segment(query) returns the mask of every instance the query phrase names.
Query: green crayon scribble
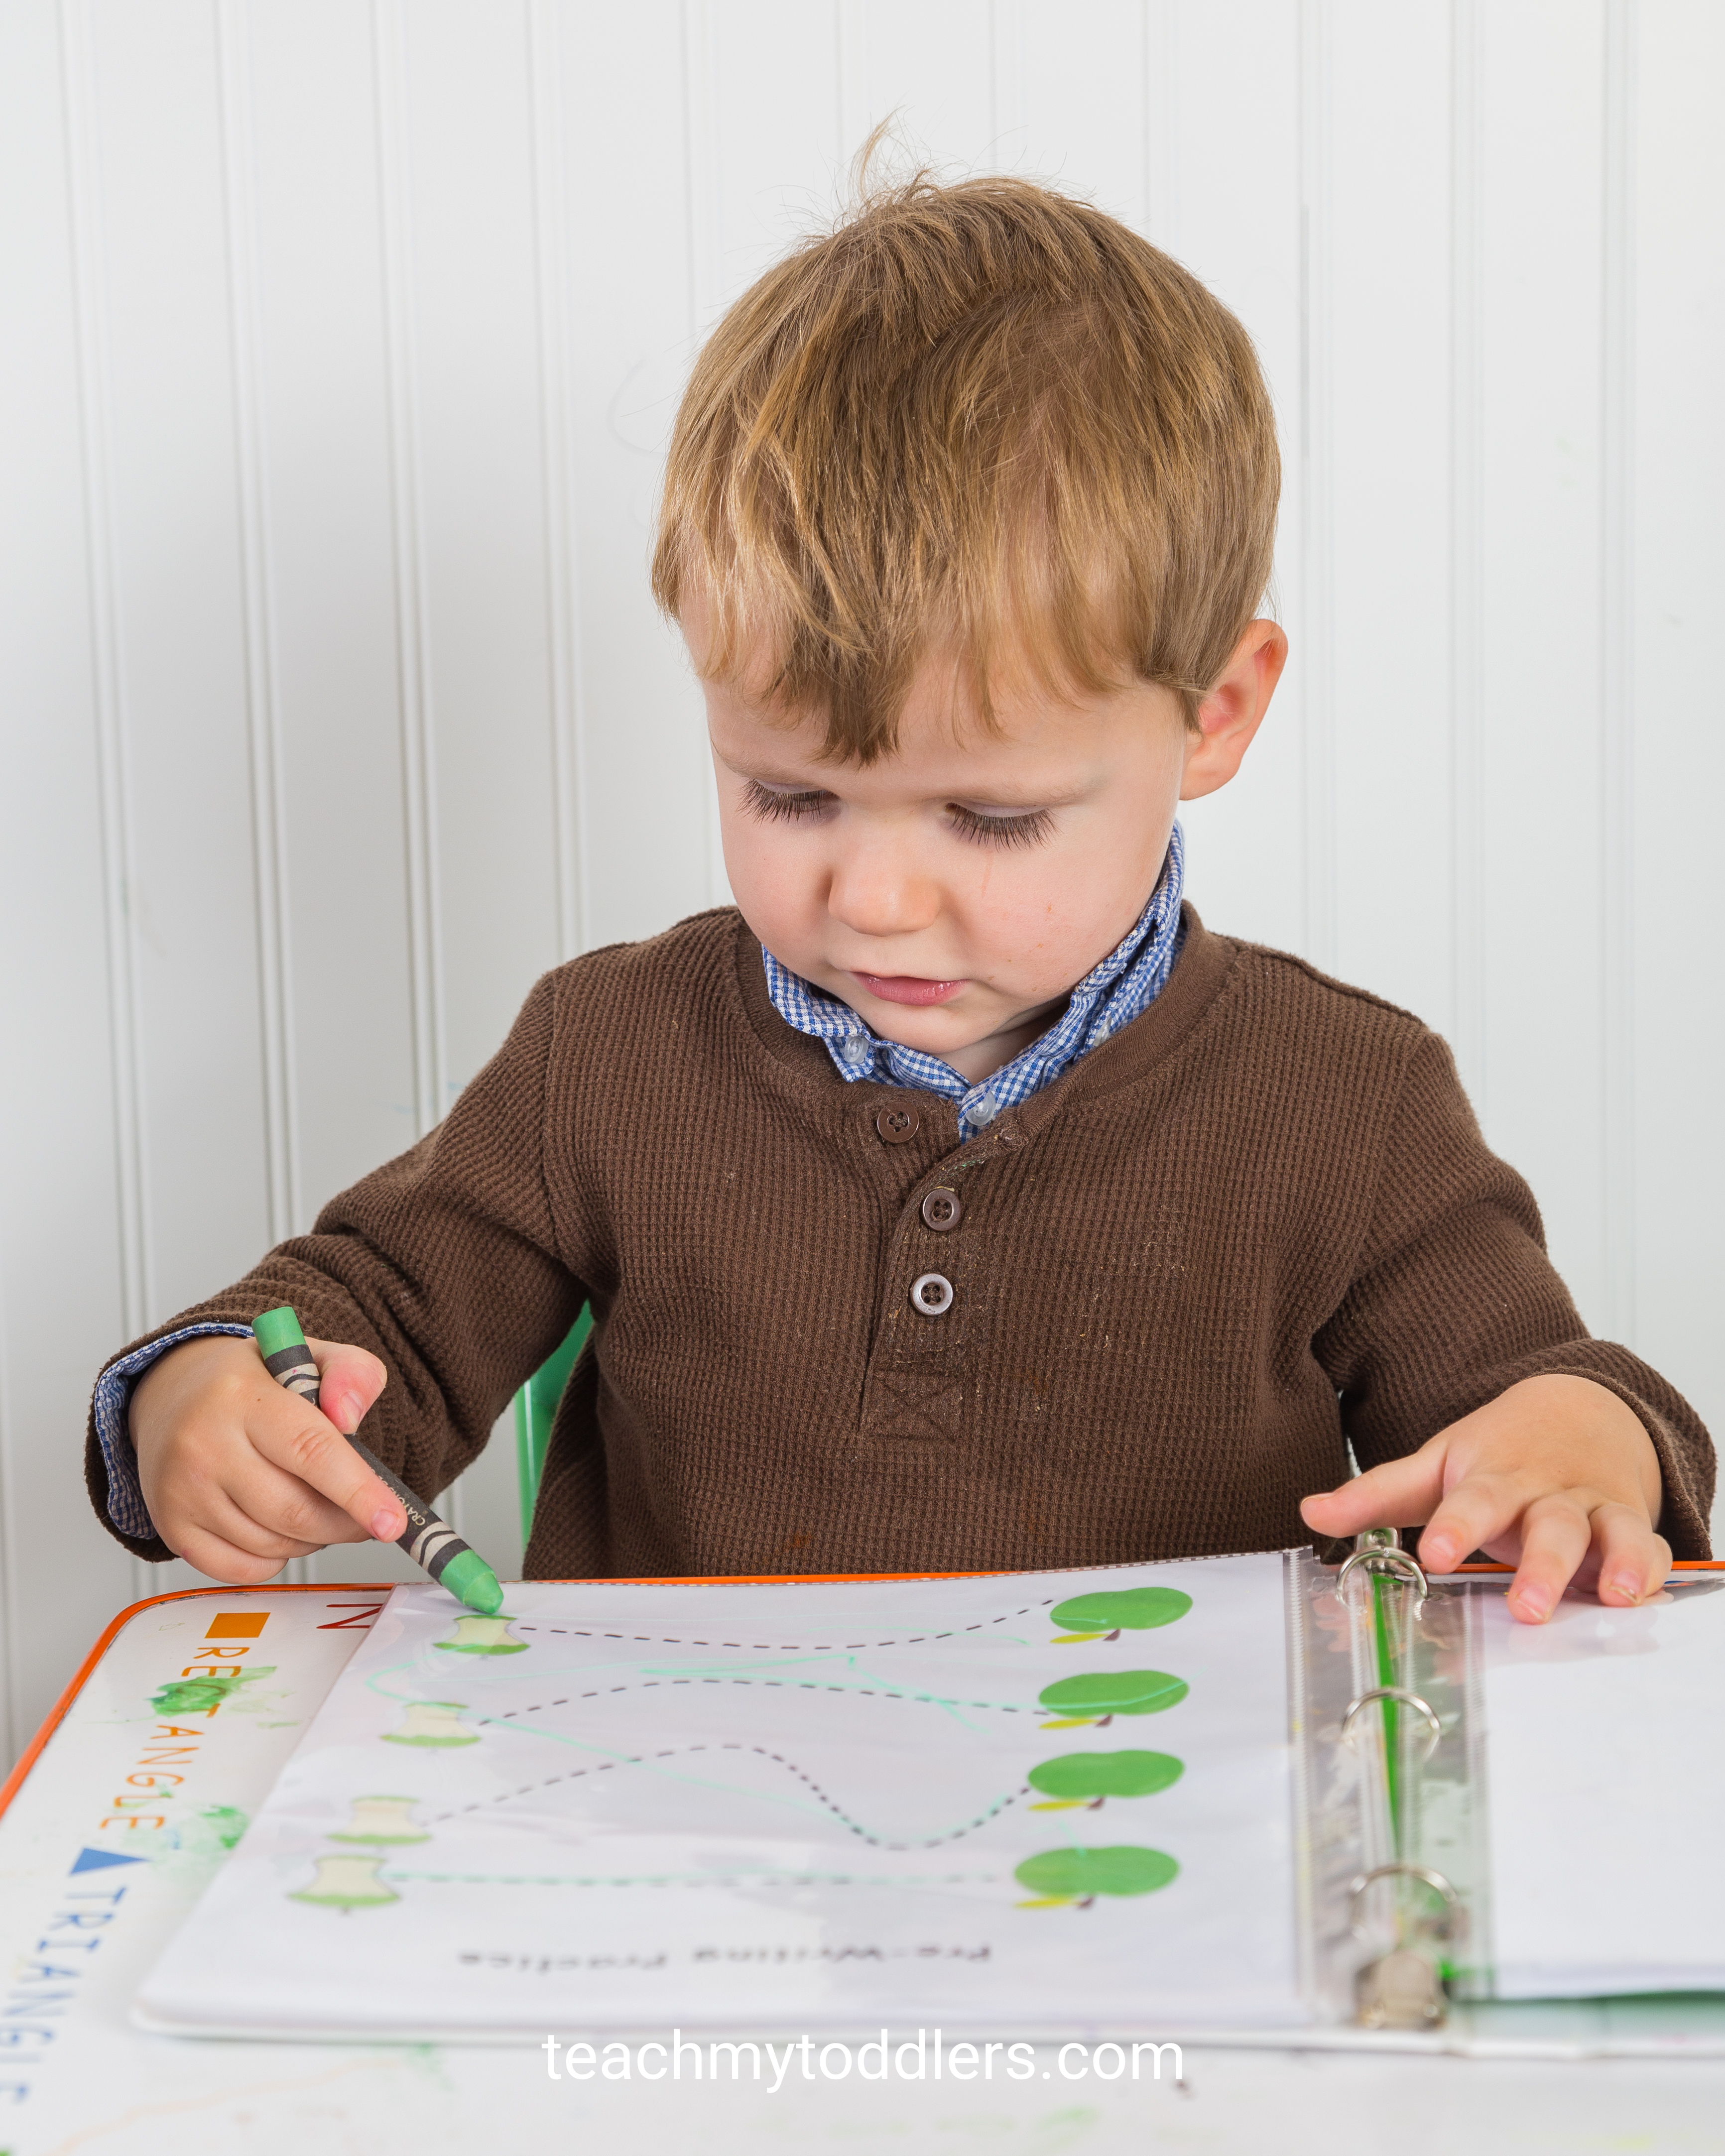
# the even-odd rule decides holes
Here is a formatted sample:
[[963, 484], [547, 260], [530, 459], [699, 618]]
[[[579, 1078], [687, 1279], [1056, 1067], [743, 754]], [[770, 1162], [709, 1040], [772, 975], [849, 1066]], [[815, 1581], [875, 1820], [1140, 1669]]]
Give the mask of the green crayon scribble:
[[434, 1642], [439, 1650], [485, 1656], [511, 1655], [527, 1650], [527, 1644], [515, 1639], [506, 1630], [512, 1620], [506, 1614], [488, 1615], [469, 1613], [456, 1618], [454, 1637]]
[[151, 1706], [158, 1715], [169, 1718], [180, 1715], [208, 1712], [238, 1695], [244, 1686], [275, 1674], [275, 1665], [236, 1671], [230, 1676], [220, 1677], [205, 1676], [167, 1681], [151, 1696]]
[[325, 1854], [315, 1859], [316, 1876], [309, 1885], [291, 1894], [288, 1898], [316, 1906], [335, 1907], [345, 1914], [357, 1909], [384, 1906], [398, 1902], [401, 1897], [377, 1875], [384, 1859], [381, 1852]]
[[213, 1866], [236, 1846], [249, 1825], [247, 1815], [234, 1806], [212, 1804], [181, 1821], [173, 1837], [171, 1862], [176, 1869], [182, 1866]]
[[479, 1732], [462, 1725], [457, 1717], [466, 1709], [464, 1702], [409, 1702], [400, 1728], [384, 1733], [383, 1740], [403, 1745], [431, 1748], [461, 1747], [479, 1743]]
[[248, 1824], [246, 1815], [234, 1807], [223, 1805], [211, 1805], [203, 1809], [198, 1816], [207, 1825], [214, 1840], [224, 1851], [231, 1851], [243, 1836]]

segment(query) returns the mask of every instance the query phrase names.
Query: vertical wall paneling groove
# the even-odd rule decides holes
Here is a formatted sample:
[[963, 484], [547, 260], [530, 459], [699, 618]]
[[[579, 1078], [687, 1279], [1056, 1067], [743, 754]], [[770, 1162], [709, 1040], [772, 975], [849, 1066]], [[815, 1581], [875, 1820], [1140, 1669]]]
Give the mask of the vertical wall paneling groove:
[[[1719, 996], [1718, 924], [1725, 906], [1718, 820], [1725, 789], [1725, 729], [1716, 660], [1720, 590], [1725, 588], [1725, 429], [1719, 424], [1718, 357], [1725, 345], [1725, 251], [1720, 245], [1720, 205], [1725, 203], [1725, 131], [1718, 124], [1718, 85], [1725, 78], [1725, 10], [1704, 0], [1643, 0], [1630, 18], [1633, 174], [1625, 211], [1632, 216], [1633, 309], [1630, 311], [1633, 535], [1629, 559], [1635, 601], [1629, 647], [1638, 760], [1634, 776], [1635, 932], [1629, 1044], [1635, 1059], [1635, 1346], [1709, 1417], [1716, 1442], [1725, 1437], [1725, 1325], [1722, 1325], [1721, 1196], [1725, 1188], [1725, 1117], [1720, 1116], [1720, 1070], [1725, 1067], [1725, 1000]], [[1725, 1503], [1715, 1513], [1715, 1550], [1725, 1546]]]
[[[62, 12], [64, 83], [88, 545], [89, 596], [97, 730], [110, 1023], [120, 1238], [119, 1269], [124, 1329], [129, 1337], [144, 1330], [153, 1317], [136, 963], [132, 909], [136, 878], [125, 712], [123, 648], [116, 578], [96, 122], [95, 39], [88, 0], [67, 0]], [[153, 1591], [152, 1568], [135, 1557], [130, 1561], [135, 1599]]]
[[1482, 1121], [1487, 1113], [1488, 1085], [1485, 1010], [1483, 649], [1483, 343], [1481, 152], [1481, 35], [1477, 0], [1451, 0], [1451, 223], [1450, 267], [1451, 340], [1450, 523], [1451, 537], [1449, 662], [1451, 686], [1452, 953], [1451, 1040], [1461, 1076]]
[[143, 1331], [153, 1313], [150, 1282], [136, 962], [131, 915], [133, 852], [126, 744], [121, 637], [116, 583], [95, 107], [95, 55], [88, 0], [67, 0], [62, 13], [65, 111], [88, 551], [88, 575], [97, 729], [107, 947], [107, 990], [112, 1051], [115, 1148], [119, 1183], [120, 1269], [123, 1322], [129, 1335]]
[[245, 15], [239, 0], [218, 0], [215, 14], [232, 356], [247, 727], [249, 750], [269, 1238], [275, 1244], [305, 1227], [298, 1167], [287, 852], [283, 761], [268, 539], [265, 463], [262, 439], [254, 149]]
[[[12, 1366], [13, 1317], [0, 1280], [0, 1759], [14, 1760], [30, 1735], [22, 1708], [24, 1649], [23, 1617], [26, 1593], [18, 1559], [27, 1510], [14, 1470], [19, 1458], [23, 1419], [16, 1411], [8, 1373]], [[8, 1215], [0, 1211], [0, 1239], [5, 1235]]]
[[1301, 497], [1303, 513], [1297, 614], [1302, 695], [1306, 951], [1319, 966], [1334, 970], [1336, 947], [1332, 485], [1331, 335], [1332, 295], [1329, 208], [1329, 9], [1326, 0], [1300, 0], [1301, 321]]
[[[295, 1101], [285, 809], [269, 556], [265, 460], [262, 441], [254, 147], [246, 20], [240, 0], [217, 0], [214, 18], [239, 506], [238, 542], [250, 788], [268, 1239], [272, 1245], [304, 1229], [296, 1155], [298, 1119]], [[305, 1584], [305, 1560], [294, 1559], [284, 1569], [290, 1584]]]
[[1632, 1342], [1635, 1332], [1634, 1021], [1635, 854], [1633, 536], [1635, 510], [1632, 326], [1635, 305], [1636, 0], [1605, 0], [1602, 231], [1599, 665], [1602, 712], [1601, 1014], [1604, 1128], [1603, 1134], [1604, 1330]]
[[870, 98], [868, 0], [835, 0], [836, 82], [836, 116], [838, 131], [834, 164], [841, 187], [851, 161], [856, 157], [874, 126], [886, 116], [873, 111]]
[[[106, 987], [111, 1048], [114, 1147], [118, 1184], [119, 1266], [123, 1329], [129, 1337], [144, 1330], [156, 1314], [151, 1291], [141, 1042], [132, 907], [136, 879], [125, 714], [123, 649], [116, 578], [95, 105], [95, 53], [88, 0], [67, 0], [62, 12], [64, 86], [88, 552], [87, 567], [98, 749], [99, 799], [107, 947]], [[151, 1568], [136, 1557], [130, 1562], [135, 1598], [153, 1591]]]
[[990, 69], [991, 136], [986, 163], [1012, 170], [1021, 163], [1025, 149], [1025, 93], [1023, 8], [1025, 0], [990, 0]]
[[405, 24], [399, 0], [373, 0], [374, 64], [388, 388], [398, 682], [406, 847], [417, 1135], [424, 1135], [441, 1118], [448, 1104], [439, 909], [431, 677], [415, 354]]
[[[402, 756], [417, 1135], [424, 1136], [442, 1118], [449, 1101], [443, 998], [432, 675], [416, 352], [407, 30], [401, 0], [373, 0], [374, 61], [385, 331], [388, 364], [398, 694]], [[459, 1532], [464, 1527], [462, 1493], [458, 1482], [443, 1505], [444, 1515]]]
[[1155, 244], [1178, 258], [1178, 163], [1176, 126], [1178, 64], [1176, 0], [1143, 0], [1144, 96], [1142, 161], [1143, 186], [1142, 231]]
[[537, 305], [545, 465], [543, 495], [546, 522], [547, 606], [551, 666], [551, 763], [553, 784], [559, 958], [567, 962], [586, 947], [592, 916], [583, 823], [587, 812], [584, 723], [579, 642], [581, 608], [572, 511], [576, 479], [572, 450], [571, 298], [566, 208], [567, 177], [557, 12], [551, 0], [528, 0], [527, 12]]
[[[691, 362], [722, 311], [727, 294], [721, 254], [719, 203], [720, 170], [719, 117], [713, 69], [711, 0], [682, 0], [682, 82], [688, 200], [686, 232]], [[716, 786], [710, 776], [704, 789], [706, 904], [728, 903]]]
[[[26, 1507], [14, 1470], [20, 1460], [23, 1417], [17, 1412], [10, 1376], [15, 1321], [3, 1276], [0, 1275], [0, 1759], [14, 1760], [30, 1735], [21, 1709], [24, 1647], [22, 1621], [26, 1591], [18, 1561]], [[0, 1209], [0, 1249], [3, 1247], [9, 1215]]]

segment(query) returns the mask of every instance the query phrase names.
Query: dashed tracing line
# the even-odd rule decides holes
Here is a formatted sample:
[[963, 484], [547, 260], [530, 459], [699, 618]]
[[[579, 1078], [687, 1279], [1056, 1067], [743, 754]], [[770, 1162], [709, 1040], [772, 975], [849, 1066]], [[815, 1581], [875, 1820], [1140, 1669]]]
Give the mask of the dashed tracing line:
[[638, 1683], [604, 1686], [484, 1717], [493, 1723], [583, 1701], [619, 1694], [634, 1690], [697, 1685], [726, 1685], [822, 1691], [851, 1697], [865, 1697], [1005, 1712], [1039, 1712], [1042, 1709], [993, 1701], [959, 1701], [930, 1693], [903, 1691], [839, 1684], [824, 1684], [810, 1680], [797, 1681], [742, 1677], [702, 1676], [639, 1680]]
[[449, 1873], [393, 1868], [377, 1875], [388, 1882], [420, 1881], [434, 1883], [522, 1884], [538, 1886], [603, 1887], [738, 1887], [857, 1885], [865, 1887], [925, 1887], [995, 1882], [1000, 1875], [989, 1872], [900, 1876], [848, 1875], [815, 1871], [750, 1871], [718, 1875], [646, 1875], [621, 1876], [511, 1875]]
[[636, 1635], [537, 1625], [528, 1621], [511, 1620], [515, 1631], [544, 1631], [548, 1635], [639, 1644], [691, 1645], [752, 1651], [831, 1652], [924, 1644], [963, 1637], [1051, 1608], [1056, 1598], [1050, 1597], [1021, 1609], [968, 1625], [932, 1634], [886, 1640], [810, 1644], [746, 1642], [680, 1638], [669, 1635]]
[[849, 1815], [806, 1771], [786, 1756], [759, 1745], [726, 1742], [715, 1746], [702, 1743], [612, 1760], [572, 1770], [429, 1818], [425, 1824], [433, 1825], [534, 1794], [559, 1784], [630, 1766], [715, 1750], [749, 1753], [770, 1760], [798, 1779], [820, 1804], [855, 1835], [871, 1846], [893, 1851], [931, 1849], [979, 1829], [1030, 1793], [1028, 1783], [998, 1800], [977, 1818], [934, 1836], [896, 1842], [869, 1831]]

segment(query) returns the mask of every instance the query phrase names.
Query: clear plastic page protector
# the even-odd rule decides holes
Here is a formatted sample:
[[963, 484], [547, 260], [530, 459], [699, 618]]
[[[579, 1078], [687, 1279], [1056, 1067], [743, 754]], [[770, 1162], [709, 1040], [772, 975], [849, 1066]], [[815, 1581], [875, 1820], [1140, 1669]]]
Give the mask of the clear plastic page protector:
[[538, 2040], [548, 2030], [754, 2025], [1026, 2029], [1286, 2027], [1310, 2018], [1295, 1907], [1312, 1868], [1296, 1861], [1297, 1747], [1290, 1743], [1290, 1677], [1301, 1697], [1301, 1560], [1277, 1554], [964, 1579], [700, 1586], [599, 1584], [511, 1585], [504, 1617], [476, 1618], [430, 1587], [399, 1588], [316, 1717], [255, 1822], [149, 1978], [138, 2006], [146, 2026], [207, 2033]]
[[1486, 1732], [1479, 1748], [1493, 1886], [1479, 1989], [1503, 2000], [1725, 1989], [1725, 1845], [1720, 1794], [1725, 1777], [1725, 1579], [1675, 1576], [1666, 1593], [1640, 1609], [1609, 1609], [1589, 1600], [1565, 1600], [1542, 1628], [1515, 1625], [1498, 1594], [1475, 1593], [1467, 1598], [1471, 1667]]

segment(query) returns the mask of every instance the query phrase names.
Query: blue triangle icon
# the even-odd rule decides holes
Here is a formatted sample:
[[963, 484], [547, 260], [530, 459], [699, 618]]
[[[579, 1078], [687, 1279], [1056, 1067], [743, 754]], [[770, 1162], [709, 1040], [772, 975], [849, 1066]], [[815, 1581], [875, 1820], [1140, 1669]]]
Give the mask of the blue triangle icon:
[[146, 1861], [144, 1858], [107, 1851], [86, 1846], [83, 1848], [69, 1869], [70, 1876], [116, 1866]]

